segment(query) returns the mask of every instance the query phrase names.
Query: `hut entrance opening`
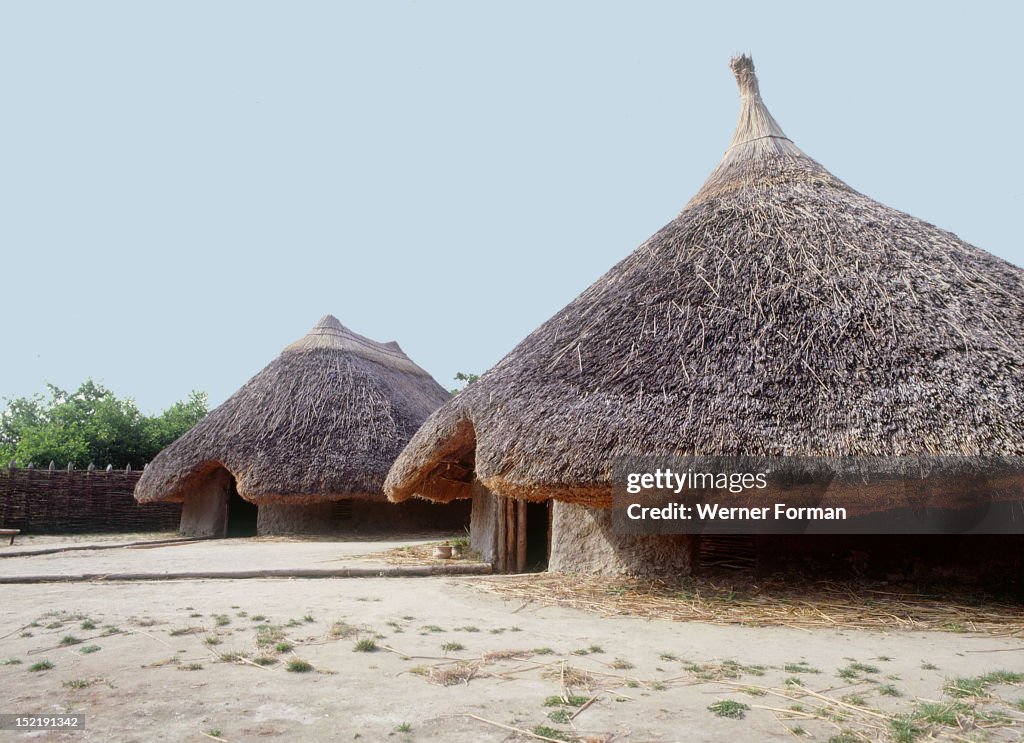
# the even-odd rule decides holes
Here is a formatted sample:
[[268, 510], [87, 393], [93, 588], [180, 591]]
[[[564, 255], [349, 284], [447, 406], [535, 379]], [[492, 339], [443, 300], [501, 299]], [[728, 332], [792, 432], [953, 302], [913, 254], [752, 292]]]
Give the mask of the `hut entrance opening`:
[[547, 569], [550, 544], [550, 516], [551, 500], [538, 503], [528, 503], [526, 507], [527, 513], [527, 533], [526, 560], [525, 571], [530, 572], [541, 572]]
[[235, 478], [231, 477], [228, 489], [227, 518], [225, 537], [246, 537], [257, 536], [257, 521], [258, 509], [257, 505], [250, 502], [241, 497], [238, 493]]
[[509, 573], [539, 572], [547, 569], [550, 547], [550, 501], [533, 503], [511, 498], [500, 498], [499, 526], [497, 567], [499, 571]]

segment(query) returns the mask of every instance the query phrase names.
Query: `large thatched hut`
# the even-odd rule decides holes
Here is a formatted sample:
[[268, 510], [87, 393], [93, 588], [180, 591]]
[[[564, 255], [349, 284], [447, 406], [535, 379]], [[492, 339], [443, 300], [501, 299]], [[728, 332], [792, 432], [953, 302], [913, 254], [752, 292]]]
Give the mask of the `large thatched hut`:
[[181, 532], [188, 535], [209, 536], [248, 532], [264, 534], [457, 527], [466, 520], [468, 509], [417, 503], [414, 508], [397, 508], [385, 500], [381, 486], [390, 465], [420, 424], [451, 396], [425, 371], [410, 360], [395, 342], [379, 343], [355, 334], [329, 314], [198, 424], [156, 456], [145, 471], [134, 492], [141, 503], [161, 501], [182, 502]]
[[[675, 218], [523, 341], [487, 373], [429, 417], [392, 467], [384, 488], [396, 503], [417, 496], [434, 500], [473, 498], [472, 537], [475, 548], [507, 568], [523, 565], [523, 544], [548, 538], [552, 570], [612, 572], [687, 571], [694, 565], [695, 539], [687, 536], [628, 536], [611, 531], [612, 462], [618, 457], [648, 454], [802, 456], [813, 457], [1024, 454], [1024, 271], [934, 226], [861, 195], [796, 147], [765, 107], [749, 56], [731, 61], [741, 94], [740, 116], [732, 142], [704, 185]], [[532, 526], [550, 517], [550, 534]]]

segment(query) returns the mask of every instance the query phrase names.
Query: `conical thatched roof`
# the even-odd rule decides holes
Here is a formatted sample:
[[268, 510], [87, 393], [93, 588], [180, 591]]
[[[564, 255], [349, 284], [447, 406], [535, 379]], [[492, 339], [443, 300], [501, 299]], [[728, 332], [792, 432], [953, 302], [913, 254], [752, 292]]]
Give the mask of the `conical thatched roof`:
[[734, 137], [722, 161], [679, 215], [533, 333], [484, 376], [432, 415], [408, 445], [390, 472], [385, 489], [396, 502], [417, 495], [443, 500], [466, 495], [473, 472], [485, 486], [504, 495], [535, 499], [551, 497], [601, 506], [609, 502], [612, 457], [649, 454], [845, 456], [849, 455], [1024, 454], [1024, 271], [932, 225], [874, 201], [839, 180], [788, 139], [762, 102], [750, 57], [731, 62], [741, 91], [741, 113]]
[[391, 463], [422, 422], [451, 396], [393, 342], [381, 344], [356, 334], [328, 314], [306, 336], [285, 348], [280, 355], [208, 416], [153, 459], [137, 486], [135, 495], [140, 502], [179, 500], [211, 470], [223, 466], [236, 478], [239, 495], [255, 503], [278, 501], [299, 503], [347, 497], [383, 497], [381, 486]]

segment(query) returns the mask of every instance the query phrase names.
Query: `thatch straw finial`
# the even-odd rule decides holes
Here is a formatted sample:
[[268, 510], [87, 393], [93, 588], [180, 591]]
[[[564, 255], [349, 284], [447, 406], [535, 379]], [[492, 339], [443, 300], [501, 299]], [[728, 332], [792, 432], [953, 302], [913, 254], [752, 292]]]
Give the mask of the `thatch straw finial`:
[[347, 331], [347, 329], [336, 317], [331, 314], [325, 314], [317, 323], [314, 327], [314, 329], [329, 329], [341, 331]]
[[427, 373], [408, 358], [396, 342], [379, 343], [356, 333], [347, 328], [333, 315], [325, 314], [305, 336], [286, 347], [283, 353], [299, 353], [326, 349], [334, 351], [344, 351], [408, 373], [429, 377]]
[[730, 186], [737, 174], [736, 165], [742, 169], [759, 159], [778, 157], [807, 157], [804, 153], [787, 137], [762, 100], [753, 61], [751, 56], [744, 54], [735, 56], [731, 59], [730, 66], [736, 78], [741, 97], [741, 107], [737, 124], [732, 140], [717, 168], [713, 171], [702, 189], [689, 203], [691, 205]]
[[741, 96], [746, 97], [751, 96], [760, 98], [760, 94], [754, 64], [751, 56], [745, 54], [735, 56], [731, 59], [730, 66], [736, 78], [738, 86], [740, 90]]

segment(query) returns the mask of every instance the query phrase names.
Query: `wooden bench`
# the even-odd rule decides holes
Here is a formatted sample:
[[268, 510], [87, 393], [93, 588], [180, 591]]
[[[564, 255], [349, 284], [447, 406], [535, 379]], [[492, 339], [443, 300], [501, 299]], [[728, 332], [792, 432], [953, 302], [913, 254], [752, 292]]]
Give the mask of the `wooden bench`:
[[10, 536], [10, 540], [9, 545], [13, 545], [15, 537], [20, 533], [20, 529], [0, 529], [0, 536]]

